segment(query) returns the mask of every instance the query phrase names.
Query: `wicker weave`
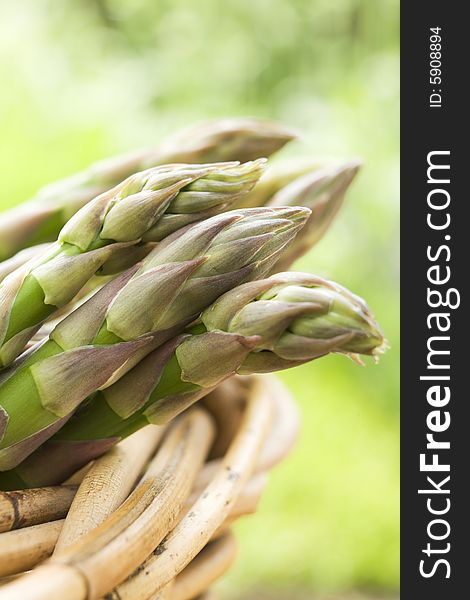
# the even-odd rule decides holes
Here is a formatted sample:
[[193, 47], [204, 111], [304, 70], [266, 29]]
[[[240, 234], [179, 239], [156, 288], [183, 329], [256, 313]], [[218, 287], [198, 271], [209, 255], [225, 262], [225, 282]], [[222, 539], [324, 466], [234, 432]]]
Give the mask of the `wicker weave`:
[[229, 569], [235, 558], [236, 546], [229, 525], [240, 516], [254, 512], [266, 482], [268, 471], [286, 455], [295, 439], [298, 426], [297, 411], [286, 391], [275, 377], [235, 378], [224, 383], [203, 402], [189, 410], [167, 427], [148, 426], [121, 443], [89, 467], [78, 473], [62, 486], [17, 492], [0, 493], [0, 593], [0, 600], [91, 600], [101, 598], [116, 600], [188, 600], [200, 596]]

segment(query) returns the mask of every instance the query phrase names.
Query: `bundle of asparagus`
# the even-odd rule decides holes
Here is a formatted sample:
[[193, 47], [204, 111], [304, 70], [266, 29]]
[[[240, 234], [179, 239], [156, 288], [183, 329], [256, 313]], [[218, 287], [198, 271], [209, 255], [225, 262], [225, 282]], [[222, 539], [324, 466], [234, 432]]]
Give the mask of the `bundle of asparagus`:
[[[263, 153], [270, 153], [289, 140], [286, 128], [250, 120], [214, 123], [164, 145], [150, 157], [114, 163], [120, 167], [92, 169], [61, 187], [53, 204], [75, 211], [79, 204], [69, 204], [74, 191], [82, 190], [82, 207], [64, 224], [55, 243], [24, 251], [0, 265], [0, 367], [0, 466], [0, 487], [6, 489], [59, 483], [120, 440], [149, 423], [165, 423], [233, 375], [272, 372], [295, 366], [336, 351], [359, 360], [357, 354], [376, 356], [385, 348], [384, 337], [365, 303], [343, 287], [310, 274], [285, 272], [297, 258], [319, 241], [333, 220], [360, 165], [357, 161], [326, 165], [305, 161], [287, 168], [273, 164], [264, 175]], [[148, 161], [208, 159], [255, 159], [248, 163], [169, 164], [148, 169], [117, 183], [117, 178]], [[44, 222], [33, 227], [34, 218], [28, 223], [28, 241], [41, 239]], [[73, 303], [87, 285], [94, 293], [82, 303]], [[90, 200], [91, 180], [101, 185], [99, 196]], [[41, 330], [42, 324], [60, 315], [58, 324]], [[40, 340], [23, 351], [34, 335]], [[108, 274], [103, 283], [95, 275]], [[114, 188], [103, 190], [112, 181]]]

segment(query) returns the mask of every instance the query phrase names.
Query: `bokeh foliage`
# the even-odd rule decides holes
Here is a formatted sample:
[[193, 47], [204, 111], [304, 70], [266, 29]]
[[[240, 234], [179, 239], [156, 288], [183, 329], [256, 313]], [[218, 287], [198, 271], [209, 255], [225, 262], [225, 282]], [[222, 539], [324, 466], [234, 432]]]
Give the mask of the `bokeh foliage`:
[[174, 129], [204, 118], [229, 115], [256, 115], [279, 119], [300, 129], [304, 139], [282, 153], [285, 157], [300, 154], [334, 157], [360, 156], [366, 161], [340, 218], [316, 250], [302, 260], [298, 267], [336, 279], [368, 299], [393, 347], [378, 365], [362, 369], [342, 357], [331, 357], [282, 375], [300, 403], [303, 419], [302, 437], [292, 457], [274, 473], [257, 516], [238, 525], [242, 550], [238, 563], [224, 585], [227, 595], [240, 597], [249, 587], [296, 587], [313, 590], [363, 588], [397, 589], [398, 583], [398, 35], [398, 0], [223, 0], [61, 0], [20, 0], [0, 3], [0, 131], [1, 209], [22, 201], [43, 184], [76, 171], [96, 159], [141, 145], [150, 145]]

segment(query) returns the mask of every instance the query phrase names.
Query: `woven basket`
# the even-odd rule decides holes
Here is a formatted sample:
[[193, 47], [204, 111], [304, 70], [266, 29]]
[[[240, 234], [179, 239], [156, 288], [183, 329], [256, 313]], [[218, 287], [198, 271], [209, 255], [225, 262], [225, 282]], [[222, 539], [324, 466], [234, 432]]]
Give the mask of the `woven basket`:
[[275, 377], [265, 376], [230, 379], [196, 406], [187, 411], [166, 427], [148, 426], [127, 439], [61, 486], [0, 494], [0, 600], [91, 600], [101, 598], [112, 600], [185, 600], [200, 597], [209, 598], [208, 587], [229, 569], [235, 558], [236, 546], [229, 526], [240, 516], [254, 512], [266, 482], [268, 471], [286, 455], [295, 440], [298, 427], [297, 411], [289, 395]]

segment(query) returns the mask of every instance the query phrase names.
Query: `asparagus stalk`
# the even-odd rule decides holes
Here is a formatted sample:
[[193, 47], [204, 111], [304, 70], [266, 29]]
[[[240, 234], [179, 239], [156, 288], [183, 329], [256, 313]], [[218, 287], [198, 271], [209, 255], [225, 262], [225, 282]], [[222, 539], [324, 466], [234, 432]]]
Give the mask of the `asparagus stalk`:
[[285, 144], [298, 137], [297, 132], [287, 126], [269, 120], [250, 117], [236, 117], [213, 120], [201, 123], [178, 132], [170, 137], [155, 150], [149, 159], [153, 163], [158, 160], [160, 164], [172, 162], [189, 162], [187, 163], [230, 161], [250, 161], [262, 157], [270, 156], [282, 148]]
[[92, 393], [114, 382], [148, 353], [179, 332], [219, 296], [240, 283], [262, 276], [271, 269], [279, 254], [292, 239], [308, 217], [309, 209], [288, 207], [239, 210], [216, 216], [176, 232], [153, 250], [144, 261], [110, 282], [58, 324], [47, 339], [22, 356], [0, 375], [0, 471], [14, 467], [66, 423], [79, 404]]
[[114, 384], [98, 392], [82, 405], [68, 423], [45, 444], [12, 472], [0, 475], [0, 485], [48, 485], [62, 481], [73, 471], [105, 451], [116, 442], [149, 423], [164, 424], [197, 400], [206, 395], [225, 379], [236, 373], [247, 374], [269, 372], [289, 368], [334, 352], [350, 355], [357, 359], [357, 354], [376, 356], [386, 348], [383, 335], [364, 301], [339, 285], [308, 274], [291, 272], [274, 275], [269, 278], [240, 285], [223, 295], [204, 312], [200, 321], [146, 356], [143, 360]]
[[261, 175], [264, 159], [239, 165], [234, 163], [217, 163], [205, 165], [177, 165], [158, 167], [135, 174], [111, 190], [99, 196], [76, 213], [60, 232], [58, 241], [37, 259], [10, 273], [0, 285], [0, 367], [8, 364], [18, 356], [46, 319], [73, 299], [94, 274], [107, 262], [121, 258], [141, 260], [140, 248], [129, 250], [129, 246], [134, 246], [141, 241], [159, 241], [171, 233], [191, 223], [226, 210], [234, 200], [250, 190]]
[[271, 155], [296, 136], [291, 130], [277, 123], [258, 119], [236, 118], [212, 121], [181, 132], [173, 136], [156, 148], [143, 150], [95, 163], [85, 171], [41, 189], [35, 197], [29, 201], [2, 213], [0, 217], [0, 261], [7, 259], [23, 248], [44, 242], [55, 240], [60, 230], [73, 214], [95, 197], [114, 186], [133, 173], [167, 163], [202, 163], [238, 160], [244, 162]]
[[327, 231], [343, 203], [346, 192], [357, 174], [361, 165], [360, 161], [355, 160], [324, 167], [299, 177], [278, 191], [266, 205], [271, 206], [290, 206], [294, 205], [307, 207], [312, 211], [306, 224], [293, 243], [286, 250], [272, 270], [276, 271], [283, 271], [290, 268], [294, 262], [318, 243]]

